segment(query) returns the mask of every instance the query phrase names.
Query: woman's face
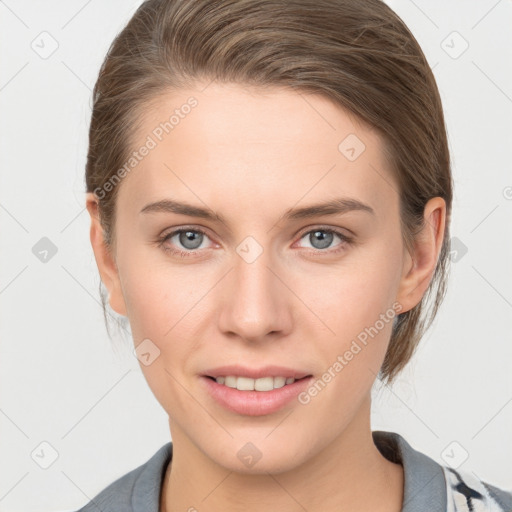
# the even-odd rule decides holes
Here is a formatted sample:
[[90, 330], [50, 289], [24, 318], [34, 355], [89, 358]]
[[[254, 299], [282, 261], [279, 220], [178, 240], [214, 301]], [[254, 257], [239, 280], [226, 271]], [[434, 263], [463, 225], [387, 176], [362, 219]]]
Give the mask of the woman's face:
[[[410, 272], [412, 260], [403, 245], [400, 228], [398, 184], [384, 161], [380, 138], [325, 98], [284, 89], [258, 90], [214, 83], [206, 87], [169, 93], [145, 113], [134, 148], [138, 152], [137, 163], [122, 180], [117, 201], [115, 274], [100, 267], [113, 309], [129, 318], [142, 369], [149, 386], [169, 415], [171, 434], [177, 450], [186, 448], [232, 470], [249, 472], [282, 471], [298, 466], [341, 438], [356, 442], [369, 434], [370, 390], [385, 356], [395, 315], [416, 305], [426, 287]], [[209, 392], [222, 386], [205, 376], [226, 365], [238, 365], [254, 371], [273, 364], [311, 377], [300, 382], [290, 401], [262, 403], [265, 391], [257, 391], [256, 405], [249, 407], [240, 392], [243, 401], [224, 406]], [[163, 201], [191, 205], [189, 213], [148, 206]], [[339, 206], [307, 214], [307, 208], [328, 202]], [[201, 215], [198, 210], [210, 212], [211, 218]], [[277, 377], [286, 370], [274, 370]]]

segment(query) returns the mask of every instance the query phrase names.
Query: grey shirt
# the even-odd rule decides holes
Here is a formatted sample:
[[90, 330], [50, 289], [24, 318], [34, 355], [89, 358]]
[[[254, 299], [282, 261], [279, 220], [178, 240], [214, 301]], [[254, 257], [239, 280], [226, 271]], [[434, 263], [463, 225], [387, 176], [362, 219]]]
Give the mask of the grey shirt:
[[[373, 440], [382, 455], [389, 460], [402, 464], [404, 471], [404, 491], [402, 512], [440, 512], [477, 511], [508, 512], [512, 511], [512, 491], [506, 491], [481, 481], [468, 472], [458, 471], [439, 464], [428, 456], [412, 448], [404, 438], [397, 433], [382, 431], [372, 431]], [[172, 457], [172, 441], [163, 446], [146, 462], [113, 482], [77, 512], [159, 512], [160, 493], [166, 469]]]

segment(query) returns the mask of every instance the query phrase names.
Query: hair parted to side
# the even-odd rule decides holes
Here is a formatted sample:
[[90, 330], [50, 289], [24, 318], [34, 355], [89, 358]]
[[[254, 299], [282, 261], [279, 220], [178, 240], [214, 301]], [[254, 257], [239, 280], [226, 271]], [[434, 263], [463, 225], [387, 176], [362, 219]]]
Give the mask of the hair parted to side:
[[[111, 44], [93, 91], [93, 105], [85, 176], [87, 192], [95, 192], [106, 245], [115, 255], [115, 205], [120, 184], [105, 194], [105, 186], [125, 163], [133, 149], [133, 138], [146, 108], [161, 95], [202, 82], [218, 81], [257, 87], [288, 87], [300, 92], [319, 94], [333, 101], [379, 133], [384, 143], [387, 161], [399, 184], [402, 236], [407, 249], [411, 249], [414, 238], [423, 225], [424, 206], [429, 199], [438, 196], [445, 200], [447, 217], [442, 248], [430, 285], [419, 304], [396, 318], [389, 346], [378, 377], [389, 384], [410, 360], [423, 334], [430, 326], [445, 295], [449, 263], [449, 224], [452, 200], [452, 182], [449, 151], [441, 100], [433, 74], [417, 41], [400, 18], [382, 0], [149, 0], [145, 0]], [[99, 283], [104, 311], [106, 302]]]

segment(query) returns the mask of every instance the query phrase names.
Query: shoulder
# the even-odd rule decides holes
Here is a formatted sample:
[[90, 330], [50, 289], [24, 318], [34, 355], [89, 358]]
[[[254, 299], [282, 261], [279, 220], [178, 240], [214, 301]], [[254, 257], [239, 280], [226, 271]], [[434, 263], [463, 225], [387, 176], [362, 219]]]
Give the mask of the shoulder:
[[142, 510], [146, 512], [158, 512], [161, 487], [166, 468], [172, 456], [172, 443], [170, 442], [163, 446], [147, 461], [111, 483], [79, 510], [76, 512], [138, 512]]
[[512, 512], [512, 490], [501, 489], [480, 479], [470, 470], [456, 470], [446, 465], [441, 464], [421, 451], [414, 449], [399, 433], [383, 431], [372, 431], [375, 444], [386, 458], [403, 466], [404, 472], [404, 506], [401, 512], [410, 512], [424, 509], [427, 503], [429, 512]]
[[512, 490], [505, 490], [490, 484], [480, 479], [472, 472], [468, 470], [458, 470], [442, 465], [445, 477], [447, 493], [447, 512], [466, 512], [475, 511], [498, 512], [508, 512], [512, 510]]

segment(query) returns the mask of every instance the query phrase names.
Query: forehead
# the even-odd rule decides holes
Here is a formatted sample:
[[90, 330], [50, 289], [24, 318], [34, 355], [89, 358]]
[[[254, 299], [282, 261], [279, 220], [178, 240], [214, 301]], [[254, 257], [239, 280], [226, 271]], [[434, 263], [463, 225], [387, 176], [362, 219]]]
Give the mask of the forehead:
[[198, 200], [211, 207], [224, 200], [223, 207], [239, 207], [243, 205], [253, 213], [288, 206], [348, 194], [371, 204], [377, 210], [395, 199], [396, 188], [384, 157], [382, 141], [377, 133], [359, 122], [355, 116], [323, 96], [303, 93], [287, 88], [250, 88], [235, 84], [219, 84], [214, 82], [206, 86], [170, 92], [155, 99], [144, 112], [133, 147], [135, 151], [143, 146], [150, 147], [126, 176], [118, 198], [141, 209], [147, 202], [172, 196], [197, 204]]

